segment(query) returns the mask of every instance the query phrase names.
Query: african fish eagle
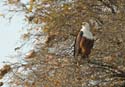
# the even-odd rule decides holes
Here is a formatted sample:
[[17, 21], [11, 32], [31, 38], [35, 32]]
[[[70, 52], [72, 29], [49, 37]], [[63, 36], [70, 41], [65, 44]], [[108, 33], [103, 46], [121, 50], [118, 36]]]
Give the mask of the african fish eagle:
[[90, 26], [89, 23], [85, 22], [82, 22], [82, 27], [76, 38], [74, 48], [74, 55], [75, 59], [80, 53], [81, 55], [81, 57], [84, 58], [88, 58], [90, 53], [91, 53], [91, 49], [93, 48], [94, 40], [93, 34], [92, 34], [90, 30]]

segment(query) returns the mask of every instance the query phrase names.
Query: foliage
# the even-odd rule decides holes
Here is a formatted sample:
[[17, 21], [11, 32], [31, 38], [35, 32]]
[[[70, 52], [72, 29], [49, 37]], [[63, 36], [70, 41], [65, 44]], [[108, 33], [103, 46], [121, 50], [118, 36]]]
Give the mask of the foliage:
[[[61, 0], [42, 0], [41, 4], [34, 5], [35, 12], [33, 13], [34, 15], [32, 19], [34, 19], [34, 22], [37, 23], [45, 22], [46, 24], [44, 31], [49, 33], [50, 35], [54, 35], [61, 36], [61, 35], [69, 37], [66, 35], [76, 35], [79, 30], [81, 27], [81, 22], [85, 21], [90, 22], [91, 26], [93, 26], [92, 32], [93, 31], [94, 33], [95, 28], [103, 28], [101, 27], [109, 28], [109, 24], [110, 26], [110, 28], [114, 26], [110, 25], [115, 22], [113, 21], [116, 21], [115, 27], [119, 27], [118, 25], [120, 21], [124, 21], [125, 20], [124, 16], [124, 10], [123, 12], [124, 6], [122, 3], [124, 3], [124, 0], [118, 0], [120, 1], [114, 0], [73, 0], [73, 2], [64, 2]], [[123, 23], [124, 24], [125, 22], [123, 22]], [[70, 32], [71, 31], [73, 32]]]
[[[30, 0], [30, 4], [29, 2], [30, 7], [26, 7], [26, 11], [27, 13], [26, 18], [28, 19], [29, 23], [36, 24], [40, 24], [45, 23], [44, 30], [48, 35], [47, 43], [52, 44], [48, 46], [54, 48], [58, 50], [54, 52], [56, 53], [61, 50], [62, 55], [63, 53], [64, 48], [67, 48], [71, 46], [77, 33], [81, 27], [81, 23], [84, 21], [89, 22], [92, 28], [92, 31], [95, 35], [95, 47], [92, 52], [91, 55], [91, 59], [93, 59], [94, 63], [92, 62], [93, 64], [88, 63], [84, 63], [80, 66], [75, 66], [73, 58], [67, 58], [67, 56], [62, 58], [61, 56], [57, 56], [45, 53], [42, 48], [41, 53], [37, 53], [40, 55], [35, 56], [34, 60], [30, 63], [23, 66], [27, 66], [21, 71], [28, 71], [28, 70], [32, 71], [30, 74], [26, 75], [27, 77], [23, 79], [23, 75], [21, 76], [17, 74], [22, 72], [18, 72], [19, 67], [16, 67], [17, 73], [16, 77], [15, 82], [20, 77], [22, 78], [16, 83], [22, 85], [24, 82], [27, 86], [32, 85], [35, 87], [34, 84], [46, 86], [72, 86], [76, 87], [81, 86], [89, 87], [91, 86], [108, 87], [106, 86], [112, 87], [120, 85], [124, 85], [125, 72], [122, 72], [125, 70], [124, 66], [125, 58], [124, 60], [125, 45], [123, 44], [125, 41], [125, 33], [124, 35], [125, 29], [125, 16], [124, 18], [125, 10], [124, 11], [125, 7], [124, 8], [125, 1], [123, 0], [72, 0], [71, 2], [67, 2], [71, 0]], [[28, 57], [32, 57], [33, 52], [31, 52]], [[34, 81], [30, 83], [26, 80]], [[35, 65], [36, 69], [32, 68]], [[66, 50], [66, 52], [70, 51], [71, 50]], [[96, 65], [95, 63], [94, 65], [95, 61], [97, 62]], [[98, 64], [98, 61], [102, 61], [100, 62]], [[31, 14], [33, 15], [28, 15]], [[46, 49], [48, 48], [43, 48]]]

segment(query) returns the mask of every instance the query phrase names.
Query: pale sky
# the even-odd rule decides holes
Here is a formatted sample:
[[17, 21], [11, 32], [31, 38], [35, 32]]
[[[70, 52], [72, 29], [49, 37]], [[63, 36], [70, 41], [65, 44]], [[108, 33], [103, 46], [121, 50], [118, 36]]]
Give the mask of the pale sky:
[[[0, 65], [1, 63], [1, 62], [6, 60], [7, 56], [13, 54], [16, 43], [16, 41], [17, 43], [20, 37], [20, 32], [19, 32], [22, 28], [23, 27], [25, 22], [24, 19], [24, 13], [12, 13], [11, 11], [11, 13], [7, 11], [7, 9], [11, 9], [6, 6], [2, 6], [4, 0], [0, 0], [0, 14], [5, 14], [5, 17], [1, 16], [0, 17]], [[8, 18], [10, 17], [12, 16], [11, 22], [9, 22]], [[26, 0], [22, 0], [23, 2]]]

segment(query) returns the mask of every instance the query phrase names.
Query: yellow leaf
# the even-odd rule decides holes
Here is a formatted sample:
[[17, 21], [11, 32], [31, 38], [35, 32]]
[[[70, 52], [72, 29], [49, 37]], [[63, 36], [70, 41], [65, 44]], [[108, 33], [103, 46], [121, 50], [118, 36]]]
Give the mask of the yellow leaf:
[[0, 13], [0, 16], [3, 16], [4, 18], [4, 14]]
[[31, 4], [30, 7], [28, 9], [29, 12], [32, 12], [33, 6]]
[[37, 24], [38, 24], [39, 21], [38, 18], [34, 18], [33, 22]]
[[30, 0], [30, 4], [34, 4], [32, 3], [36, 1], [34, 0]]
[[48, 28], [44, 28], [43, 31], [44, 33], [45, 31], [45, 33], [49, 31], [49, 29]]

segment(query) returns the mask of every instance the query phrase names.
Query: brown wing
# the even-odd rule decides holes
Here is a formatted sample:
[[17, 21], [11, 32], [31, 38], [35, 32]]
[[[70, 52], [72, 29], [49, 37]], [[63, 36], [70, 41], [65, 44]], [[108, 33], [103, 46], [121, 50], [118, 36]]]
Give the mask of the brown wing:
[[80, 52], [83, 56], [85, 53], [86, 49], [85, 44], [86, 46], [86, 38], [82, 36], [81, 40], [80, 41]]
[[85, 41], [84, 45], [86, 50], [85, 53], [86, 57], [87, 55], [88, 57], [91, 52], [91, 48], [92, 49], [94, 44], [94, 40], [91, 40], [86, 38]]
[[88, 48], [92, 49], [94, 44], [94, 40], [89, 40], [88, 47]]
[[80, 51], [80, 45], [81, 37], [79, 32], [75, 40], [74, 49], [74, 57], [76, 58], [78, 55]]

